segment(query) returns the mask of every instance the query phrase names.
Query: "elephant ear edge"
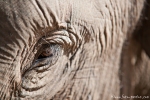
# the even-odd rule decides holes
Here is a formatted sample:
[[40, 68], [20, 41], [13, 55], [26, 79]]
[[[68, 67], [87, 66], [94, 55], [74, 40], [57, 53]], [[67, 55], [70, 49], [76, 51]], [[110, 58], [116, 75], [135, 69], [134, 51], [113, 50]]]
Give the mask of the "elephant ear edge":
[[123, 71], [127, 74], [127, 76], [125, 80], [130, 84], [131, 88], [131, 94], [129, 95], [133, 95], [148, 96], [149, 98], [150, 94], [150, 84], [149, 86], [150, 72], [149, 74], [150, 70], [150, 0], [145, 0], [145, 8], [144, 6], [143, 10], [141, 14], [141, 17], [132, 35], [129, 39], [129, 43], [130, 43], [127, 50], [129, 50], [126, 52], [130, 52], [131, 51], [128, 56], [129, 60], [124, 62], [129, 63], [129, 67], [123, 68], [127, 71]]
[[144, 7], [143, 14], [141, 16], [141, 21], [139, 22], [141, 22], [139, 27], [135, 32], [135, 37], [140, 44], [143, 50], [145, 51], [149, 58], [150, 58], [150, 1], [148, 0], [146, 0], [145, 5], [145, 9]]

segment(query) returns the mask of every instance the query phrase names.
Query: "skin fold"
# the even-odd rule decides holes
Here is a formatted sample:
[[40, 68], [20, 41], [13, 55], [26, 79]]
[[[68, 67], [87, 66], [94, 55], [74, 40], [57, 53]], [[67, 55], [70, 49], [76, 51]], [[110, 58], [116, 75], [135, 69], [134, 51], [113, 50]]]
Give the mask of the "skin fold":
[[[149, 18], [148, 12], [149, 6], [147, 6], [149, 2], [145, 0], [1, 0], [0, 3], [0, 99], [3, 100], [119, 100], [122, 95], [130, 96], [135, 95], [144, 95], [149, 96], [150, 92], [148, 68], [149, 62], [149, 48], [144, 44], [149, 42], [145, 41], [145, 37], [148, 37], [149, 30], [146, 31], [145, 26], [149, 25], [149, 21], [145, 21], [145, 16]], [[127, 97], [122, 99], [127, 100]]]

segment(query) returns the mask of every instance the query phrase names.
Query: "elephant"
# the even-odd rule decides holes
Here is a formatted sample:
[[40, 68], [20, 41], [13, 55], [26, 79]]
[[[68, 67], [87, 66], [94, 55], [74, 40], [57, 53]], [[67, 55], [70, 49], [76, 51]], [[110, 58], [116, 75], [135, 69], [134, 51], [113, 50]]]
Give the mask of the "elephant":
[[132, 100], [141, 99], [150, 100], [150, 78], [149, 69], [150, 61], [149, 59], [150, 55], [149, 42], [150, 35], [148, 34], [150, 31], [149, 27], [150, 21], [150, 1], [148, 0], [1, 0], [0, 3], [0, 100], [121, 100]]

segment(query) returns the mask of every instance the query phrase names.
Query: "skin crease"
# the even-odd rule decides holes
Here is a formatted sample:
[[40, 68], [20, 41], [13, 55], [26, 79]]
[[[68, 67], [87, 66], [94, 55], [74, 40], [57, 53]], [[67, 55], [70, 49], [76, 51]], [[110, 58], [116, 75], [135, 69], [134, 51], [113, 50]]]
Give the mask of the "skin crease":
[[[11, 99], [12, 100], [51, 100], [91, 100], [114, 100], [121, 95], [136, 95], [135, 88], [139, 81], [133, 80], [133, 85], [131, 76], [127, 73], [129, 69], [135, 65], [135, 60], [139, 50], [142, 50], [139, 43], [132, 40], [132, 34], [140, 19], [145, 2], [145, 0], [92, 0], [41, 0], [30, 0], [26, 1], [18, 0], [7, 0], [3, 1], [0, 1], [0, 52], [0, 99], [5, 100]], [[57, 46], [51, 47], [56, 51], [56, 55], [46, 60], [53, 61], [46, 66], [48, 70], [43, 70], [43, 67], [33, 67], [34, 61], [38, 58], [37, 56], [41, 49], [40, 50], [42, 44], [55, 44], [60, 45], [59, 51]], [[143, 50], [142, 60], [146, 58], [146, 63], [149, 60]], [[121, 77], [126, 77], [120, 79], [119, 70], [123, 71]], [[131, 42], [131, 45], [123, 46], [126, 42]], [[143, 62], [138, 65], [143, 67], [145, 63]], [[132, 76], [138, 76], [137, 72], [137, 73]], [[133, 51], [133, 46], [135, 50]], [[142, 61], [141, 58], [138, 59]]]

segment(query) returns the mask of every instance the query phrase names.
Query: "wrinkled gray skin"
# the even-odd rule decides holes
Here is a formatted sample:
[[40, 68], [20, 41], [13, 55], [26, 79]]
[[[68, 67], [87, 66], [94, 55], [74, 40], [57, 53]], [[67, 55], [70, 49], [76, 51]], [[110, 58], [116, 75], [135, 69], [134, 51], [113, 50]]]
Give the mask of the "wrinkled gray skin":
[[[0, 3], [0, 96], [1, 100], [32, 100], [88, 100], [109, 100], [120, 99], [117, 97], [124, 95], [128, 96], [135, 95], [143, 95], [150, 96], [149, 87], [150, 87], [149, 83], [150, 77], [149, 72], [150, 68], [148, 68], [149, 64], [148, 49], [145, 45], [149, 39], [147, 33], [149, 29], [148, 26], [144, 29], [145, 23], [150, 23], [147, 21], [141, 21], [147, 19], [149, 14], [144, 14], [143, 11], [147, 12], [148, 8], [146, 5], [145, 0], [23, 0], [1, 0]], [[50, 55], [45, 50], [50, 50]], [[48, 45], [44, 47], [43, 45]]]

